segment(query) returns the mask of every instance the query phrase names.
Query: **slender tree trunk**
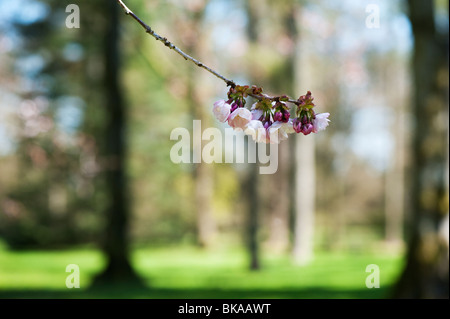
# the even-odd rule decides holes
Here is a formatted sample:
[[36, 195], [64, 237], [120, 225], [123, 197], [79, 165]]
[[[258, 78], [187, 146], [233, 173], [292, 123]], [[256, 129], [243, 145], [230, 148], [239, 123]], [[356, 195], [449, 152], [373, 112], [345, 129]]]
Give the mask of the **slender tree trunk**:
[[[195, 186], [193, 190], [196, 211], [197, 241], [198, 245], [205, 248], [210, 247], [214, 242], [216, 231], [215, 222], [212, 213], [211, 204], [213, 193], [213, 166], [200, 160], [200, 162], [195, 164], [194, 173], [193, 177]], [[210, 126], [210, 118], [207, 110], [205, 98], [208, 85], [205, 83], [204, 76], [209, 78], [210, 74], [205, 74], [203, 70], [189, 66], [188, 95], [192, 116], [194, 120], [199, 120], [201, 124], [202, 130]], [[203, 61], [202, 56], [203, 56], [204, 48], [201, 25], [204, 15], [204, 5], [198, 8], [193, 12], [192, 23], [192, 27], [197, 35], [195, 39], [191, 39], [188, 48], [189, 53]], [[193, 151], [201, 153], [203, 145], [203, 141], [194, 140]]]
[[[267, 181], [277, 188], [277, 195], [276, 200], [269, 200], [269, 236], [267, 244], [271, 250], [271, 251], [281, 253], [286, 252], [289, 246], [289, 206], [290, 202], [289, 189], [289, 176], [290, 152], [289, 143], [286, 141], [279, 144], [279, 153], [270, 156], [278, 156], [278, 169], [276, 173], [267, 177], [271, 180]], [[272, 192], [272, 188], [268, 191]]]
[[248, 219], [247, 223], [248, 227], [247, 231], [248, 235], [248, 245], [250, 260], [249, 266], [251, 270], [256, 270], [260, 269], [259, 246], [258, 234], [259, 224], [259, 219], [258, 215], [260, 208], [259, 198], [258, 193], [258, 185], [257, 181], [258, 177], [259, 166], [256, 162], [255, 164], [250, 164], [250, 169], [249, 176], [246, 178], [245, 189], [246, 194], [248, 194], [248, 204], [247, 208], [248, 212]]
[[297, 135], [296, 140], [295, 158], [297, 165], [296, 169], [295, 188], [295, 205], [296, 209], [294, 235], [293, 257], [296, 263], [301, 265], [309, 263], [313, 258], [313, 245], [315, 217], [314, 214], [315, 206], [315, 157], [314, 136], [303, 136]]
[[[298, 134], [295, 137], [295, 159], [296, 163], [294, 184], [295, 192], [295, 215], [293, 253], [294, 261], [298, 264], [308, 264], [313, 258], [313, 248], [314, 228], [315, 218], [314, 214], [315, 208], [315, 142], [313, 134], [306, 136]], [[294, 69], [294, 83], [297, 92], [300, 91], [301, 84], [303, 78], [310, 78], [307, 73], [308, 67], [308, 63], [301, 62], [303, 57], [299, 55], [299, 33], [300, 23], [298, 20], [298, 12], [295, 3], [292, 3], [295, 23], [292, 24], [292, 33], [295, 37], [296, 49], [295, 48], [296, 63]]]
[[[249, 164], [249, 172], [243, 184], [247, 200], [247, 207], [248, 219], [247, 223], [248, 245], [250, 261], [249, 266], [251, 270], [256, 270], [260, 269], [259, 242], [258, 238], [259, 222], [260, 202], [258, 189], [259, 175], [259, 163]], [[257, 2], [254, 0], [250, 0], [246, 2], [246, 11], [248, 19], [247, 28], [247, 36], [250, 44], [254, 44], [258, 41], [257, 32], [257, 19], [256, 8]], [[264, 147], [264, 145], [257, 145], [256, 151], [258, 147]], [[251, 73], [249, 78], [253, 78]]]
[[209, 247], [213, 244], [216, 230], [211, 208], [212, 186], [212, 170], [209, 164], [202, 163], [197, 166], [196, 170], [195, 197], [197, 213], [197, 236], [198, 244], [202, 247]]
[[[405, 188], [406, 146], [406, 120], [405, 107], [409, 104], [408, 89], [409, 82], [407, 78], [409, 75], [404, 66], [399, 66], [398, 59], [392, 58], [388, 61], [384, 61], [383, 72], [383, 80], [380, 89], [385, 92], [388, 99], [393, 110], [392, 114], [394, 118], [391, 131], [393, 135], [393, 141], [394, 145], [393, 156], [386, 173], [385, 180], [385, 240], [389, 247], [396, 249], [402, 247], [403, 241], [403, 228], [405, 208]], [[392, 76], [394, 72], [396, 76]]]
[[106, 172], [108, 198], [110, 202], [107, 212], [107, 216], [104, 245], [103, 249], [107, 259], [107, 267], [101, 274], [96, 277], [94, 284], [99, 283], [135, 282], [139, 281], [129, 261], [128, 228], [130, 216], [127, 189], [126, 164], [126, 114], [120, 82], [119, 37], [119, 19], [118, 15], [120, 8], [115, 1], [104, 1], [108, 17], [104, 45], [104, 61], [105, 65], [104, 82], [104, 91], [108, 117], [106, 131], [105, 157], [107, 161], [107, 174]]
[[405, 147], [404, 143], [405, 129], [405, 121], [402, 107], [398, 107], [395, 112], [396, 122], [394, 130], [395, 145], [393, 161], [389, 170], [386, 175], [385, 183], [385, 240], [390, 244], [397, 246], [401, 244], [403, 240], [404, 193], [404, 172], [405, 166], [404, 157]]
[[[290, 232], [291, 218], [290, 220], [291, 208], [295, 207], [291, 203], [291, 169], [294, 153], [290, 143], [293, 138], [289, 138], [289, 140], [279, 144], [278, 161], [278, 169], [274, 174], [263, 178], [274, 187], [265, 191], [262, 196], [273, 195], [273, 189], [277, 189], [276, 201], [271, 199], [268, 202], [269, 216], [268, 214], [269, 237], [267, 241], [267, 245], [272, 252], [281, 253], [286, 253], [290, 247]], [[295, 62], [295, 50], [290, 48], [288, 53], [286, 53], [285, 66], [274, 71], [274, 74], [270, 74], [270, 79], [269, 87], [274, 88], [280, 88], [286, 92], [289, 96], [294, 97], [299, 93], [295, 91], [293, 78]], [[292, 3], [287, 2], [280, 5], [280, 2], [268, 2], [266, 10], [274, 11], [283, 23], [282, 37], [287, 37], [288, 41], [295, 43], [296, 40], [292, 30], [295, 26], [295, 20], [293, 16]]]
[[432, 1], [409, 0], [410, 18], [415, 38], [413, 63], [414, 85], [413, 111], [415, 122], [413, 134], [413, 153], [411, 175], [412, 179], [411, 184], [412, 205], [411, 210], [411, 233], [409, 241], [406, 266], [399, 280], [395, 290], [394, 296], [400, 298], [449, 298], [449, 279], [448, 248], [438, 233], [442, 222], [448, 213], [448, 189], [446, 189], [446, 172], [448, 141], [448, 36], [440, 38], [434, 26], [434, 10]]

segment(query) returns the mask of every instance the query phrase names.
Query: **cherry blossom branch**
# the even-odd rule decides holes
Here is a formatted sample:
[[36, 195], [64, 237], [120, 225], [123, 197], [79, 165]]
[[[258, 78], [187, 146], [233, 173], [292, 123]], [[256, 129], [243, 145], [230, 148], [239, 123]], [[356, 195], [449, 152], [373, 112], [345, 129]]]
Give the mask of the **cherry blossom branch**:
[[[328, 126], [329, 120], [329, 113], [316, 114], [313, 109], [314, 105], [312, 96], [310, 91], [305, 95], [299, 97], [298, 100], [294, 100], [285, 95], [279, 96], [271, 96], [264, 94], [262, 88], [255, 86], [250, 87], [247, 85], [242, 86], [227, 78], [184, 52], [172, 43], [166, 38], [159, 35], [155, 32], [126, 6], [122, 0], [116, 0], [124, 10], [126, 15], [130, 16], [140, 24], [145, 30], [149, 34], [169, 48], [175, 51], [185, 59], [192, 62], [225, 82], [230, 88], [228, 94], [228, 100], [220, 100], [215, 103], [213, 108], [213, 112], [217, 119], [222, 122], [227, 121], [230, 126], [236, 129], [242, 129], [247, 134], [252, 135], [253, 139], [258, 142], [269, 143], [278, 143], [282, 140], [287, 138], [287, 135], [294, 132], [306, 135], [324, 130]], [[248, 95], [258, 100], [252, 107], [250, 112], [245, 106]], [[286, 102], [295, 104], [295, 116], [292, 117]]]
[[124, 10], [126, 15], [130, 15], [133, 18], [144, 28], [146, 32], [152, 36], [157, 40], [163, 42], [165, 46], [173, 50], [183, 57], [184, 59], [192, 62], [199, 67], [204, 69], [225, 82], [229, 86], [233, 87], [236, 85], [233, 80], [228, 79], [214, 70], [204, 64], [191, 56], [187, 54], [172, 43], [166, 38], [161, 36], [154, 32], [154, 31], [126, 6], [122, 0], [116, 0], [121, 5]]
[[[166, 38], [159, 35], [155, 32], [132, 11], [128, 8], [122, 0], [116, 0], [119, 4], [124, 10], [126, 15], [130, 16], [140, 24], [145, 30], [149, 34], [169, 48], [173, 50], [183, 57], [184, 59], [192, 62], [199, 67], [204, 69], [225, 82], [229, 86], [233, 88], [237, 86], [234, 81], [227, 78], [186, 53], [172, 43]], [[270, 96], [261, 92], [257, 94], [253, 93], [247, 94], [250, 96], [260, 101], [265, 100], [276, 101], [280, 101], [281, 96]], [[298, 105], [300, 101], [296, 100], [290, 99], [286, 97], [284, 101]]]

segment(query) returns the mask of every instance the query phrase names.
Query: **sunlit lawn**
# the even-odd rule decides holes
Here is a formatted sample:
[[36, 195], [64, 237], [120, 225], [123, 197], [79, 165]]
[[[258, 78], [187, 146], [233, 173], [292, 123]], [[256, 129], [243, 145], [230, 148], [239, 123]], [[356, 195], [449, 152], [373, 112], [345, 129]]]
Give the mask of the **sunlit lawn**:
[[[29, 251], [15, 252], [0, 248], [0, 298], [380, 298], [389, 297], [390, 288], [395, 281], [401, 267], [401, 260], [399, 256], [384, 254], [317, 253], [314, 262], [306, 266], [295, 266], [288, 256], [264, 256], [262, 269], [257, 272], [247, 271], [247, 258], [245, 252], [241, 250], [204, 251], [190, 247], [177, 248], [137, 249], [133, 256], [134, 265], [147, 284], [147, 288], [140, 288], [129, 285], [115, 288], [88, 289], [93, 277], [105, 265], [102, 256], [97, 250], [87, 249], [56, 251]], [[67, 289], [65, 284], [67, 273], [65, 272], [67, 264], [77, 264], [80, 269], [81, 289]], [[380, 269], [380, 289], [367, 289], [365, 283], [367, 275], [365, 271], [368, 264], [377, 264]]]

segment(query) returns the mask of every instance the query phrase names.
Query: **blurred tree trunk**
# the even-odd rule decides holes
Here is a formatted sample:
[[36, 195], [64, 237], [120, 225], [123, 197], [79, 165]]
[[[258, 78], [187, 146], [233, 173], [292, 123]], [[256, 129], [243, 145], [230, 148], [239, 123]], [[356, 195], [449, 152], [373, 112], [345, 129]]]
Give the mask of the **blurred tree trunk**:
[[[249, 266], [251, 270], [256, 270], [260, 269], [259, 242], [258, 238], [259, 222], [260, 203], [258, 187], [259, 177], [259, 163], [248, 164], [250, 167], [246, 177], [243, 183], [243, 191], [244, 195], [247, 200], [247, 210], [248, 216], [247, 225], [248, 245], [250, 261], [250, 265]], [[257, 24], [258, 16], [257, 18], [256, 6], [259, 4], [254, 0], [248, 0], [246, 3], [246, 11], [248, 20], [247, 27], [247, 37], [250, 44], [253, 47], [258, 40], [257, 29]], [[254, 79], [254, 75], [252, 75], [252, 67], [250, 63], [250, 69], [249, 76], [252, 83]], [[256, 145], [255, 151], [259, 147], [263, 147], [266, 145]]]
[[415, 38], [413, 64], [414, 84], [413, 112], [415, 123], [413, 135], [413, 153], [411, 173], [411, 196], [412, 200], [411, 215], [411, 231], [409, 242], [406, 266], [395, 288], [394, 296], [398, 298], [449, 298], [448, 253], [448, 248], [439, 234], [439, 228], [448, 212], [448, 189], [446, 189], [446, 170], [448, 123], [448, 33], [441, 38], [434, 27], [434, 10], [433, 1], [409, 0], [409, 12]]
[[398, 246], [402, 242], [403, 236], [404, 189], [404, 145], [403, 141], [405, 125], [404, 124], [404, 116], [398, 111], [394, 111], [397, 125], [394, 129], [394, 136], [395, 142], [394, 155], [389, 169], [386, 173], [385, 184], [385, 238], [386, 242], [394, 246]]
[[216, 231], [215, 223], [212, 215], [211, 206], [211, 200], [213, 187], [212, 172], [213, 174], [211, 165], [203, 163], [198, 163], [195, 172], [195, 198], [197, 213], [197, 238], [198, 242], [201, 247], [208, 247], [213, 244]]
[[106, 174], [108, 199], [110, 203], [107, 214], [104, 246], [103, 250], [107, 258], [107, 268], [95, 278], [94, 284], [125, 282], [139, 282], [138, 277], [131, 266], [129, 259], [128, 232], [129, 219], [130, 215], [127, 188], [126, 165], [126, 114], [120, 77], [119, 21], [119, 12], [120, 8], [115, 1], [104, 1], [104, 7], [109, 18], [105, 20], [106, 26], [106, 33], [104, 39], [104, 93], [108, 118], [106, 130], [105, 157], [107, 161]]
[[[314, 220], [315, 200], [315, 150], [314, 133], [304, 137], [302, 134], [295, 134], [295, 161], [294, 196], [295, 202], [293, 202], [294, 208], [294, 230], [293, 255], [294, 261], [298, 264], [307, 264], [313, 259]], [[294, 1], [292, 4], [293, 23], [291, 23], [291, 33], [296, 42], [294, 57], [295, 55], [294, 78], [295, 91], [299, 92], [301, 87], [302, 79], [308, 78], [306, 72], [308, 68], [308, 63], [302, 63], [302, 58], [299, 47], [300, 43], [299, 28], [300, 30], [299, 9]]]
[[289, 211], [290, 205], [289, 186], [290, 150], [288, 141], [285, 141], [279, 144], [279, 153], [270, 156], [278, 156], [278, 169], [276, 173], [267, 177], [271, 180], [266, 180], [266, 183], [271, 183], [274, 188], [266, 189], [267, 192], [272, 192], [275, 187], [277, 190], [277, 196], [276, 200], [272, 200], [272, 198], [268, 198], [269, 220], [269, 236], [267, 242], [267, 244], [271, 251], [279, 253], [286, 252], [289, 246]]
[[315, 145], [313, 136], [303, 136], [297, 135], [295, 149], [296, 168], [295, 179], [295, 220], [294, 237], [293, 256], [296, 263], [301, 265], [309, 263], [313, 258], [314, 230], [315, 218], [314, 214], [315, 190]]
[[[209, 247], [213, 244], [216, 232], [216, 227], [212, 213], [211, 204], [213, 192], [213, 166], [200, 160], [200, 163], [195, 163], [194, 174], [194, 197], [196, 213], [197, 239], [197, 243], [202, 247]], [[193, 119], [201, 121], [202, 130], [210, 126], [210, 122], [209, 109], [204, 107], [207, 105], [206, 97], [207, 85], [204, 80], [204, 75], [209, 76], [201, 69], [189, 66], [188, 89], [188, 98]], [[188, 42], [187, 47], [189, 54], [203, 61], [204, 44], [203, 43], [204, 39], [201, 26], [204, 16], [205, 4], [199, 2], [198, 5], [191, 7], [192, 15], [189, 25], [191, 30], [189, 30], [190, 36], [186, 37]], [[194, 139], [193, 152], [201, 154], [203, 143], [200, 139]], [[180, 32], [186, 32], [186, 30], [180, 30]]]
[[[282, 253], [287, 252], [290, 246], [290, 212], [291, 204], [290, 187], [291, 167], [293, 160], [293, 154], [290, 143], [292, 138], [279, 144], [279, 149], [278, 154], [272, 154], [278, 156], [278, 169], [274, 174], [266, 176], [262, 176], [263, 183], [270, 183], [273, 187], [263, 189], [262, 195], [265, 199], [268, 212], [268, 234], [267, 245], [271, 252]], [[266, 10], [274, 13], [277, 17], [283, 23], [283, 27], [277, 37], [285, 39], [284, 48], [285, 61], [282, 66], [273, 70], [268, 76], [268, 87], [275, 92], [282, 92], [292, 97], [296, 95], [293, 83], [293, 79], [295, 60], [295, 51], [292, 47], [296, 40], [292, 36], [292, 24], [295, 23], [293, 17], [292, 6], [290, 3], [268, 2]], [[273, 189], [277, 189], [277, 193], [276, 200], [273, 200]]]
[[[244, 193], [247, 200], [247, 205], [246, 207], [248, 215], [247, 226], [248, 245], [250, 261], [249, 266], [250, 270], [259, 270], [261, 266], [260, 262], [258, 233], [259, 227], [259, 218], [258, 218], [260, 207], [259, 198], [258, 183], [259, 163], [249, 164], [250, 168], [248, 174], [245, 179], [243, 184], [244, 188], [243, 194]], [[256, 146], [260, 148], [260, 145]]]
[[[384, 62], [383, 71], [383, 90], [387, 95], [393, 109], [394, 122], [392, 131], [394, 139], [394, 145], [393, 156], [385, 177], [385, 239], [387, 243], [395, 249], [402, 246], [403, 240], [403, 228], [405, 205], [405, 178], [406, 128], [405, 109], [407, 98], [406, 94], [407, 86], [406, 75], [403, 69], [399, 69], [397, 60], [390, 60]], [[396, 75], [395, 77], [391, 76], [393, 71]]]

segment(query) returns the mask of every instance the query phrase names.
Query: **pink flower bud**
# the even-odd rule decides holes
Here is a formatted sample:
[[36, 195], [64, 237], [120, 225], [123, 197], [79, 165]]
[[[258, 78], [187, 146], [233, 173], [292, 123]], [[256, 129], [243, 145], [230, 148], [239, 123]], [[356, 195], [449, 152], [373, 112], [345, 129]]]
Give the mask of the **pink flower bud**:
[[293, 122], [293, 128], [296, 133], [300, 133], [302, 130], [302, 125], [301, 121], [297, 118], [295, 118]]
[[302, 118], [301, 122], [303, 123], [301, 124], [307, 124], [308, 122], [308, 118], [305, 114]]
[[283, 119], [283, 115], [279, 110], [277, 113], [276, 111], [273, 117], [273, 118], [275, 122], [280, 121], [280, 123]]
[[283, 115], [283, 117], [282, 122], [287, 123], [289, 121], [290, 117], [290, 113], [287, 111], [285, 111]]
[[272, 124], [272, 123], [269, 119], [269, 121], [264, 122], [264, 128], [267, 130]]
[[313, 125], [309, 123], [302, 125], [302, 133], [305, 135], [309, 135], [312, 131], [313, 133]]
[[231, 109], [230, 111], [231, 113], [235, 111], [239, 106], [236, 102], [233, 102], [231, 105]]

